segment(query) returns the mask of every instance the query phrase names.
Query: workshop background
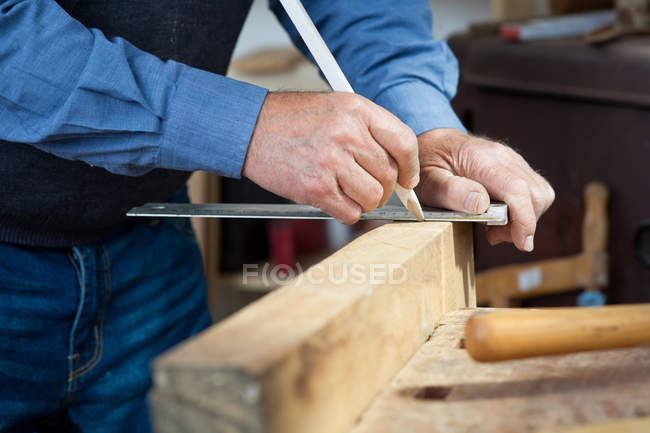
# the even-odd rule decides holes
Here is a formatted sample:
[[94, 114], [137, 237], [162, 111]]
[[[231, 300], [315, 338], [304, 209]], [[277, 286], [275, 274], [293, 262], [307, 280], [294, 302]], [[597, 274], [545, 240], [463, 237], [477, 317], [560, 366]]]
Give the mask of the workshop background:
[[[432, 0], [435, 37], [447, 40], [460, 62], [461, 80], [453, 107], [470, 132], [509, 143], [549, 180], [556, 190], [556, 201], [539, 223], [533, 254], [521, 253], [508, 244], [489, 247], [479, 226], [474, 233], [479, 305], [521, 306], [601, 305], [605, 303], [650, 302], [650, 203], [647, 166], [650, 161], [650, 68], [649, 6], [645, 0], [518, 0]], [[277, 221], [195, 219], [195, 226], [203, 252], [211, 308], [215, 319], [222, 318], [277, 287], [275, 283], [249, 277], [244, 285], [242, 274], [244, 265], [269, 263], [284, 265], [293, 272], [306, 268], [357, 235], [377, 225], [362, 222], [350, 228], [331, 221]], [[237, 44], [228, 75], [276, 90], [328, 90], [317, 70], [296, 51], [263, 0], [256, 0]], [[198, 171], [189, 182], [193, 202], [272, 203], [285, 201], [246, 180], [223, 179]]]

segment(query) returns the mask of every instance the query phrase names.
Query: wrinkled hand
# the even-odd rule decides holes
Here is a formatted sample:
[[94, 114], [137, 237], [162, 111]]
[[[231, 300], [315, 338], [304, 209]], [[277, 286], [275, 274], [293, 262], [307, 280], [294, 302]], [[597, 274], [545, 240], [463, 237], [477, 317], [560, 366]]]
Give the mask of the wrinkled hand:
[[316, 206], [345, 224], [355, 223], [363, 213], [382, 205], [390, 198], [397, 180], [404, 187], [411, 188], [419, 182], [418, 141], [413, 132], [392, 114], [361, 96], [345, 93], [269, 93], [264, 103], [251, 139], [243, 168], [243, 175], [270, 191], [299, 203]]
[[521, 156], [509, 147], [493, 141], [468, 135], [455, 129], [437, 129], [420, 135], [418, 139], [420, 148], [421, 182], [416, 190], [421, 201], [427, 205], [480, 214], [486, 210], [491, 198], [508, 203], [510, 220], [509, 225], [488, 227], [487, 240], [493, 245], [503, 242], [513, 242], [517, 248], [523, 251], [532, 251], [534, 246], [534, 237], [537, 221], [553, 202], [555, 195], [553, 189], [546, 180], [533, 170]]

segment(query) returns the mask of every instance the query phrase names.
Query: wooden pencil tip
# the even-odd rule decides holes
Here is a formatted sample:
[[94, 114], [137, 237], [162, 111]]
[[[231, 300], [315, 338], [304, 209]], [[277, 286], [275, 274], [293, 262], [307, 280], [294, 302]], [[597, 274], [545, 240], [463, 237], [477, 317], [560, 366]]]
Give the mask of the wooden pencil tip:
[[422, 209], [418, 201], [412, 200], [414, 199], [409, 199], [407, 203], [407, 208], [412, 215], [419, 221], [424, 221], [424, 217]]

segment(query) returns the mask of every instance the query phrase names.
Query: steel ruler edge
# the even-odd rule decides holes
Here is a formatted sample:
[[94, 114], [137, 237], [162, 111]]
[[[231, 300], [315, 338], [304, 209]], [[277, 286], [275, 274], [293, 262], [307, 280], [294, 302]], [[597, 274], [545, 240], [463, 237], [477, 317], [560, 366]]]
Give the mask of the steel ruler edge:
[[[199, 204], [187, 203], [148, 203], [142, 206], [136, 207], [127, 212], [127, 216], [138, 217], [190, 217], [215, 218], [268, 219], [334, 219], [316, 207], [296, 204], [258, 204], [212, 203]], [[423, 207], [425, 221], [474, 222], [484, 223], [488, 225], [506, 225], [508, 221], [508, 212], [507, 205], [502, 203], [492, 203], [484, 214], [471, 214], [440, 209]], [[404, 207], [395, 205], [388, 205], [360, 215], [361, 220], [417, 221]]]

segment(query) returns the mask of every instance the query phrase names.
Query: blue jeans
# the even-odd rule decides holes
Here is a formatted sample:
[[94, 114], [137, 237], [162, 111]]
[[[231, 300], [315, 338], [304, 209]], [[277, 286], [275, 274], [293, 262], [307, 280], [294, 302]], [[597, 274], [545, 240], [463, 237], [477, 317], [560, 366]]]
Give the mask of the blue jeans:
[[115, 234], [101, 243], [64, 249], [31, 248], [0, 243], [0, 431], [150, 432], [146, 395], [151, 383], [149, 364], [152, 358], [210, 324], [199, 250], [188, 220], [184, 219], [141, 220], [134, 226]]

